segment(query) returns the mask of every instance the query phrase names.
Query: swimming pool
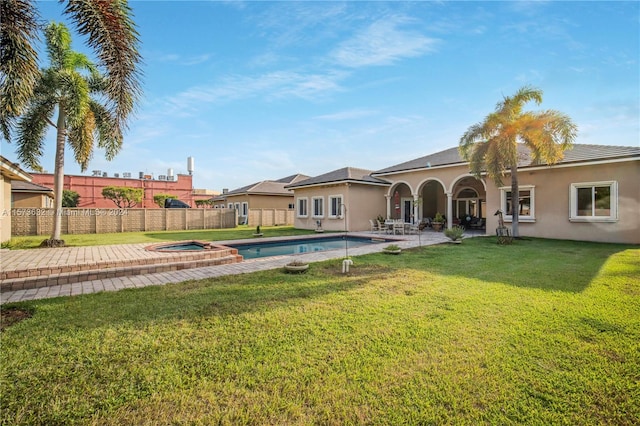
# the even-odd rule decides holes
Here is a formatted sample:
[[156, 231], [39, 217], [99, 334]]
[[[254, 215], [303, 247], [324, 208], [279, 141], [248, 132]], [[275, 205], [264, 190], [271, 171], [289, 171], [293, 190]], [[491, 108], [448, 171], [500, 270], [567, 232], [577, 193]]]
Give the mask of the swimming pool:
[[340, 235], [320, 238], [312, 238], [254, 243], [243, 243], [225, 244], [229, 247], [236, 248], [239, 254], [245, 259], [251, 259], [274, 256], [301, 254], [318, 252], [337, 249], [347, 249], [384, 242], [385, 240]]

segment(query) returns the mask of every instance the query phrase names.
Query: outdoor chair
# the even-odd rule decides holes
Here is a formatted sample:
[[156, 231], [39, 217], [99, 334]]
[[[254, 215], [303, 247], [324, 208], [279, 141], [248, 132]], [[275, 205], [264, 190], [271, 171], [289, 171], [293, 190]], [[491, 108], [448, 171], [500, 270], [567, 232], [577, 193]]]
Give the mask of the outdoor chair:
[[370, 223], [371, 231], [372, 233], [377, 232], [382, 232], [382, 231], [379, 226], [379, 224], [376, 220], [374, 223], [374, 221], [370, 219], [369, 221]]
[[384, 232], [386, 235], [386, 233], [390, 233], [390, 229], [388, 225], [385, 222], [377, 221], [379, 230], [380, 230], [380, 233]]
[[404, 235], [405, 233], [405, 226], [404, 222], [400, 219], [398, 220], [396, 220], [393, 224], [393, 233], [396, 234], [396, 233]]

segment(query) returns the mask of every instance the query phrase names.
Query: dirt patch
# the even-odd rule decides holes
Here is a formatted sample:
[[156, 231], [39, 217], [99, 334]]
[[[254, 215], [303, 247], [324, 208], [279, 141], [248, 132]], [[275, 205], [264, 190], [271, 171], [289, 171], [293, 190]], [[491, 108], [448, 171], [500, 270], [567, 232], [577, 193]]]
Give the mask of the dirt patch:
[[18, 308], [11, 308], [7, 309], [0, 309], [0, 332], [13, 325], [32, 316], [32, 313], [26, 310]]

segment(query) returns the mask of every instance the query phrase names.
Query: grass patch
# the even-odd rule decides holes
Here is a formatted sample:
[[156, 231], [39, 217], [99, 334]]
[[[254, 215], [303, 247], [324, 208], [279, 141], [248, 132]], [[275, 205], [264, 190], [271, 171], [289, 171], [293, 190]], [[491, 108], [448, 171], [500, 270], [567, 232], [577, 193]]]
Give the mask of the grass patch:
[[[199, 240], [210, 241], [217, 241], [254, 238], [255, 228], [243, 224], [235, 228], [179, 231], [139, 232], [96, 234], [70, 234], [61, 236], [67, 246], [87, 246], [144, 243], [154, 243], [168, 241]], [[24, 249], [39, 248], [41, 242], [48, 237], [40, 235], [36, 236], [16, 237], [7, 242], [2, 244], [2, 248], [17, 249]], [[298, 229], [288, 226], [276, 226], [272, 227], [260, 227], [265, 237], [276, 237], [314, 234], [314, 231]]]
[[77, 297], [42, 300], [2, 307], [26, 309], [34, 315], [2, 331], [0, 424], [8, 424], [430, 424], [634, 424], [640, 416], [640, 297], [640, 250], [629, 246], [543, 240], [519, 241], [510, 246], [497, 246], [493, 238], [474, 238], [459, 246], [441, 245], [403, 251], [401, 257], [377, 254], [355, 257], [351, 275], [342, 275], [340, 259], [313, 264], [305, 275], [287, 275], [278, 270]]

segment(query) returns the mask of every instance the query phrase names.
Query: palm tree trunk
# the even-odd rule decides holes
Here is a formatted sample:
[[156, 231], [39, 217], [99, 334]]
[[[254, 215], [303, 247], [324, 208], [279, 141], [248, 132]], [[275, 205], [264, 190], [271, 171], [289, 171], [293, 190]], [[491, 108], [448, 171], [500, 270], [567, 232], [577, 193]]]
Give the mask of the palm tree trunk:
[[517, 165], [513, 165], [510, 170], [511, 176], [511, 190], [512, 212], [512, 236], [517, 239], [519, 236], [519, 186], [517, 174]]
[[55, 210], [51, 240], [56, 241], [61, 239], [62, 205], [64, 173], [64, 153], [66, 137], [66, 126], [65, 128], [66, 114], [64, 109], [59, 103], [59, 113], [57, 123], [56, 148], [54, 178], [54, 188]]

